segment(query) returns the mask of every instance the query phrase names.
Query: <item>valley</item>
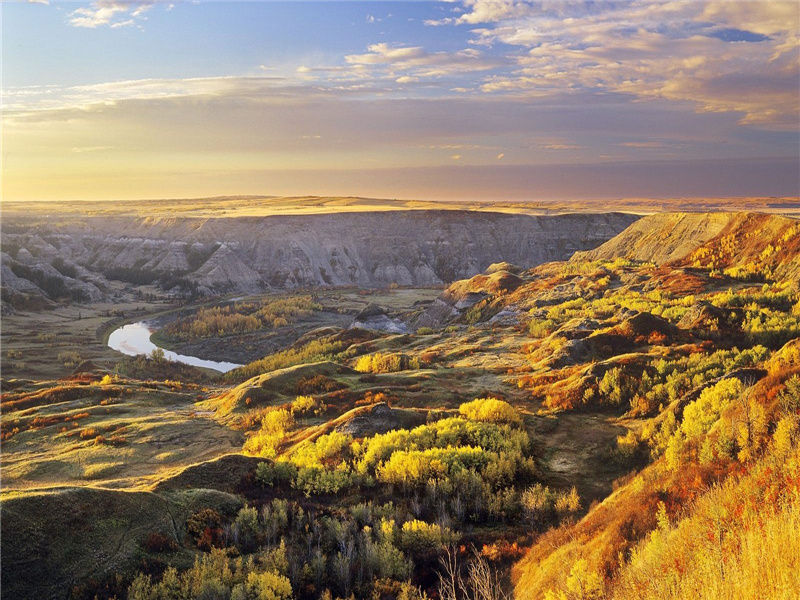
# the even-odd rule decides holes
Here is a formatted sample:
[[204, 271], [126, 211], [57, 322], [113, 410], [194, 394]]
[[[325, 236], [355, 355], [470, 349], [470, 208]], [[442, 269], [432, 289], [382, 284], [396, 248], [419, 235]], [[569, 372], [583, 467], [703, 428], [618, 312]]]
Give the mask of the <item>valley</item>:
[[[649, 597], [680, 568], [681, 578], [667, 597], [730, 597], [754, 584], [759, 568], [739, 568], [740, 578], [721, 578], [708, 593], [692, 587], [717, 557], [743, 566], [747, 549], [761, 542], [750, 523], [766, 523], [773, 542], [792, 547], [798, 504], [800, 389], [800, 224], [794, 218], [762, 213], [585, 214], [541, 217], [422, 209], [368, 214], [214, 218], [108, 215], [100, 225], [77, 214], [57, 223], [37, 213], [3, 220], [3, 280], [2, 376], [3, 598], [135, 598], [207, 597], [258, 580], [278, 598], [445, 598], [448, 585], [490, 589], [493, 597], [568, 599]], [[165, 350], [226, 365], [224, 371], [183, 364], [158, 351], [128, 357], [108, 347], [113, 333], [140, 322], [153, 330], [140, 338]], [[776, 562], [765, 589], [796, 591], [791, 564]], [[743, 501], [732, 518], [733, 488]], [[206, 260], [186, 264], [200, 246]], [[719, 544], [705, 535], [723, 528]]]

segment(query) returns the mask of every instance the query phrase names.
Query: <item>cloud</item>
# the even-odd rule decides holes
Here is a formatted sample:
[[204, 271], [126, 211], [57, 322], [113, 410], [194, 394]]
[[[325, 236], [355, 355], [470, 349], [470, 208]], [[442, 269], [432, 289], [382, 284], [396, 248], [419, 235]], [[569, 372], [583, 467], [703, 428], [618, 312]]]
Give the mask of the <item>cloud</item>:
[[557, 143], [550, 143], [542, 145], [543, 148], [549, 150], [573, 150], [580, 149], [583, 147], [578, 145], [573, 144]]
[[620, 143], [621, 146], [629, 148], [661, 148], [665, 147], [665, 143], [653, 141], [649, 141], [647, 142], [626, 142]]
[[[608, 165], [586, 170], [581, 184], [553, 175], [547, 166], [568, 163], [613, 162], [603, 157], [611, 152], [621, 160], [641, 160], [642, 150], [631, 143], [664, 142], [665, 149], [649, 151], [661, 158], [677, 148], [676, 158], [700, 162], [711, 154], [746, 165], [744, 157], [777, 156], [784, 166], [779, 173], [763, 169], [746, 171], [754, 178], [746, 189], [785, 190], [787, 183], [785, 165], [797, 160], [796, 137], [774, 132], [739, 132], [732, 137], [736, 116], [723, 113], [693, 113], [661, 99], [635, 103], [622, 94], [599, 94], [584, 90], [557, 92], [545, 97], [521, 97], [503, 94], [474, 94], [428, 98], [386, 95], [369, 80], [361, 86], [262, 76], [131, 80], [84, 86], [9, 88], [4, 109], [4, 150], [10, 158], [4, 184], [11, 193], [64, 195], [84, 181], [97, 182], [97, 194], [150, 194], [162, 184], [176, 193], [197, 194], [201, 186], [230, 186], [226, 193], [238, 192], [249, 176], [263, 190], [274, 192], [282, 170], [296, 170], [292, 191], [336, 193], [349, 191], [377, 193], [378, 188], [365, 189], [370, 177], [339, 179], [335, 173], [347, 171], [355, 164], [387, 169], [380, 191], [403, 189], [407, 195], [457, 194], [446, 185], [458, 183], [458, 194], [577, 194], [580, 187], [588, 196], [600, 191], [591, 184], [608, 172], [618, 173], [603, 189], [608, 193], [629, 188], [628, 173], [638, 172], [645, 190], [648, 167], [617, 171]], [[686, 179], [680, 175], [692, 166], [671, 169], [660, 183], [680, 196]], [[456, 170], [435, 178], [422, 168], [447, 165]], [[510, 155], [517, 170], [480, 171], [479, 162], [504, 170]], [[702, 182], [701, 174], [717, 176], [731, 171], [698, 169], [695, 181]], [[313, 180], [296, 173], [323, 173]], [[471, 186], [456, 176], [462, 169]], [[743, 177], [738, 170], [732, 173], [740, 183]], [[780, 176], [780, 186], [768, 178]]]
[[440, 19], [427, 19], [423, 21], [423, 24], [427, 26], [442, 26], [452, 24], [456, 22], [456, 19], [451, 17], [448, 17]]
[[525, 16], [531, 14], [535, 9], [534, 5], [529, 2], [517, 0], [467, 0], [463, 3], [469, 10], [456, 19], [456, 23], [476, 24], [494, 22], [506, 19]]
[[346, 55], [345, 62], [355, 67], [380, 67], [386, 69], [391, 73], [404, 72], [410, 77], [438, 77], [449, 74], [490, 70], [500, 65], [501, 61], [496, 58], [487, 57], [473, 47], [454, 52], [429, 52], [420, 46], [393, 46], [386, 43], [377, 43], [369, 46], [366, 53]]
[[509, 0], [466, 0], [459, 22], [484, 24], [472, 30], [475, 45], [507, 44], [523, 51], [515, 55], [517, 68], [488, 75], [481, 83], [482, 92], [526, 95], [533, 97], [588, 90], [624, 93], [639, 99], [663, 99], [692, 105], [697, 111], [741, 113], [740, 123], [775, 129], [796, 129], [799, 103], [796, 84], [800, 77], [799, 4], [793, 1], [753, 2], [674, 0], [635, 0], [624, 3], [601, 3], [521, 2]]
[[76, 153], [99, 152], [111, 150], [115, 147], [111, 146], [85, 146], [83, 147], [75, 147], [71, 148], [71, 152]]
[[75, 27], [90, 28], [96, 28], [102, 26], [108, 26], [115, 28], [130, 26], [136, 24], [143, 14], [155, 4], [156, 0], [95, 0], [90, 6], [78, 8], [69, 14], [69, 23]]

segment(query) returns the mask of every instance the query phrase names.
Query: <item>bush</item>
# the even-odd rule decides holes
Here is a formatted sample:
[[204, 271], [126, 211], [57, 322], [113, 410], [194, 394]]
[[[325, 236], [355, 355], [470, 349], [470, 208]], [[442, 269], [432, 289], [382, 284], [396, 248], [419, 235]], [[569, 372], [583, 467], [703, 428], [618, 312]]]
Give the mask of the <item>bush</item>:
[[575, 513], [581, 509], [581, 505], [580, 498], [574, 485], [569, 492], [559, 494], [555, 501], [554, 507], [559, 516], [563, 516]]
[[247, 575], [247, 581], [234, 587], [230, 596], [231, 600], [290, 600], [292, 597], [292, 589], [290, 581], [285, 577], [273, 572], [256, 573], [252, 572]]
[[549, 319], [532, 319], [529, 323], [529, 336], [536, 338], [542, 338], [546, 337], [555, 331], [558, 326], [555, 320]]
[[273, 463], [268, 461], [261, 462], [256, 466], [255, 477], [256, 481], [263, 486], [272, 486], [276, 484], [281, 484], [293, 481], [297, 473], [296, 467], [290, 463], [282, 460]]
[[252, 455], [270, 458], [275, 456], [278, 448], [286, 433], [294, 425], [294, 420], [291, 413], [285, 409], [277, 409], [269, 412], [262, 418], [261, 428], [247, 439], [243, 447], [244, 451]]
[[309, 497], [313, 495], [326, 494], [337, 494], [344, 489], [352, 486], [356, 482], [355, 474], [347, 469], [329, 469], [314, 467], [306, 467], [298, 470], [295, 480], [295, 487]]
[[255, 550], [260, 533], [258, 519], [258, 512], [256, 508], [244, 506], [238, 513], [231, 528], [234, 544], [244, 553], [248, 553]]
[[459, 413], [468, 419], [477, 421], [481, 421], [495, 423], [502, 423], [517, 424], [521, 423], [521, 417], [517, 411], [507, 402], [493, 398], [483, 398], [459, 405]]
[[321, 374], [310, 376], [305, 376], [298, 380], [296, 392], [301, 395], [311, 395], [317, 393], [330, 393], [348, 387], [335, 379], [326, 376]]
[[186, 523], [186, 530], [193, 539], [198, 547], [203, 550], [207, 550], [224, 546], [223, 539], [223, 532], [222, 528], [223, 520], [221, 515], [213, 509], [204, 508], [190, 516]]
[[429, 556], [437, 553], [446, 545], [454, 541], [455, 537], [452, 531], [437, 524], [432, 524], [419, 520], [412, 520], [403, 524], [400, 533], [400, 544], [401, 548], [413, 556]]
[[686, 406], [683, 415], [682, 430], [689, 438], [707, 433], [711, 427], [718, 419], [723, 410], [735, 399], [743, 393], [744, 387], [737, 378], [729, 378], [721, 381], [714, 385], [703, 390], [698, 399]]
[[598, 390], [607, 400], [607, 402], [613, 405], [619, 405], [629, 402], [635, 392], [635, 387], [633, 379], [626, 375], [618, 366], [607, 371], [599, 383]]
[[62, 362], [64, 366], [69, 368], [74, 367], [81, 363], [82, 359], [79, 353], [72, 351], [63, 351], [58, 354], [57, 359]]
[[389, 373], [412, 369], [420, 369], [419, 359], [415, 357], [410, 357], [405, 354], [386, 354], [378, 352], [376, 353], [362, 356], [356, 361], [355, 370], [364, 373]]
[[320, 436], [313, 442], [305, 442], [298, 447], [293, 453], [290, 459], [293, 464], [299, 468], [304, 467], [321, 467], [335, 459], [339, 461], [343, 458], [347, 458], [344, 451], [348, 450], [353, 441], [350, 435], [335, 431]]
[[291, 403], [291, 411], [292, 415], [303, 415], [309, 413], [319, 414], [324, 411], [325, 407], [324, 403], [316, 400], [313, 397], [300, 395]]
[[638, 438], [633, 430], [629, 430], [624, 436], [619, 436], [616, 438], [617, 452], [623, 460], [629, 460], [636, 456], [639, 450], [640, 443]]
[[523, 491], [521, 498], [521, 503], [522, 507], [530, 521], [536, 524], [542, 524], [551, 520], [554, 516], [555, 504], [555, 495], [547, 486], [537, 483]]
[[263, 565], [258, 566], [251, 560], [231, 559], [221, 550], [214, 550], [209, 554], [197, 558], [193, 566], [179, 575], [174, 567], [166, 568], [160, 582], [154, 584], [152, 576], [141, 573], [136, 576], [129, 587], [127, 596], [129, 600], [184, 600], [188, 598], [207, 600], [289, 600], [294, 596], [289, 579], [275, 570], [271, 570]]

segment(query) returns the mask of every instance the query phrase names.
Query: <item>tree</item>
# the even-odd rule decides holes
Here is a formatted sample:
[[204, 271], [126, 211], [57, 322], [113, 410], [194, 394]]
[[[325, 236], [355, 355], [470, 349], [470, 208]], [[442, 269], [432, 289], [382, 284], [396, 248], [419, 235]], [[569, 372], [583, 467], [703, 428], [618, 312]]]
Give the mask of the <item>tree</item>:
[[260, 530], [258, 520], [258, 512], [256, 508], [244, 506], [239, 512], [232, 526], [232, 531], [234, 542], [240, 549], [244, 553], [252, 552], [256, 548]]
[[263, 573], [257, 573], [253, 572], [249, 573], [245, 583], [239, 584], [234, 587], [230, 596], [231, 600], [290, 600], [292, 597], [292, 588], [289, 579], [276, 573], [267, 571]]
[[598, 573], [589, 569], [586, 559], [579, 559], [574, 563], [566, 580], [566, 587], [570, 600], [599, 600], [603, 598], [604, 594], [604, 586], [603, 581]]

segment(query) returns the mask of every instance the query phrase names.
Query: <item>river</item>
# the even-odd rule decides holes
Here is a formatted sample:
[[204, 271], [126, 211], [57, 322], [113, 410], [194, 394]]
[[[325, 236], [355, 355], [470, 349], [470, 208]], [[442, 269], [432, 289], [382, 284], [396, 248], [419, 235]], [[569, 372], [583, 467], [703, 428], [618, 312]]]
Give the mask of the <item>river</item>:
[[[113, 331], [108, 338], [108, 347], [129, 356], [148, 355], [154, 350], [158, 348], [150, 339], [153, 330], [146, 322], [142, 321], [125, 325]], [[169, 360], [197, 367], [206, 368], [222, 372], [226, 372], [243, 365], [229, 362], [219, 362], [186, 355], [182, 355], [169, 350], [163, 349], [165, 358]]]

